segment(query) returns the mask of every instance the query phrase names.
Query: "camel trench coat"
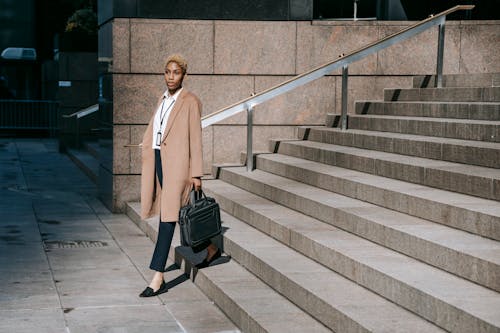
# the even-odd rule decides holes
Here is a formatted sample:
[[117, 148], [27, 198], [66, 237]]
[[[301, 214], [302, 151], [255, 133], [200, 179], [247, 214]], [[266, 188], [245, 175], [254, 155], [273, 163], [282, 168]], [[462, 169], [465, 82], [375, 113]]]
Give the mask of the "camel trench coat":
[[157, 109], [164, 97], [161, 98], [153, 112], [150, 122], [144, 134], [142, 145], [141, 203], [141, 217], [145, 219], [161, 213], [161, 221], [166, 222], [177, 221], [180, 207], [187, 202], [188, 194], [191, 187], [191, 178], [203, 176], [202, 162], [201, 102], [195, 95], [183, 88], [168, 119], [165, 131], [162, 138], [160, 151], [162, 164], [163, 182], [163, 187], [160, 187], [155, 170], [155, 156], [152, 147], [154, 117]]

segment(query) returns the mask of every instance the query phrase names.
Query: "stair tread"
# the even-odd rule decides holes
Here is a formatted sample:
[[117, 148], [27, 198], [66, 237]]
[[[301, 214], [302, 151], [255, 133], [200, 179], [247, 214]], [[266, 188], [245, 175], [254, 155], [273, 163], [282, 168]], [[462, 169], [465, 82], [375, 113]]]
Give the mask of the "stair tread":
[[419, 90], [428, 91], [432, 90], [451, 91], [458, 91], [469, 90], [480, 89], [484, 90], [487, 89], [491, 89], [495, 90], [499, 88], [495, 86], [488, 86], [486, 87], [435, 87], [419, 88], [421, 87], [415, 88], [384, 88], [384, 91], [392, 91], [396, 90], [403, 91], [412, 91]]
[[478, 101], [394, 101], [372, 100], [366, 100], [358, 99], [354, 102], [359, 103], [368, 103], [391, 104], [440, 104], [447, 105], [445, 104], [462, 105], [496, 105], [500, 106], [500, 102]]
[[324, 131], [333, 132], [350, 133], [355, 134], [375, 136], [410, 140], [455, 145], [471, 147], [494, 149], [500, 150], [500, 143], [471, 140], [458, 139], [452, 138], [429, 136], [391, 132], [372, 131], [368, 130], [354, 129], [350, 129], [347, 131], [337, 128], [321, 126], [301, 126], [301, 127]]
[[70, 158], [88, 175], [91, 179], [96, 180], [99, 171], [100, 161], [93, 156], [92, 154], [88, 152], [71, 148], [66, 150]]
[[[355, 114], [376, 115], [389, 115], [411, 117], [441, 118], [458, 119], [470, 119], [494, 121], [500, 120], [500, 102], [479, 101], [454, 101], [450, 100], [446, 101], [433, 100], [429, 101], [423, 101], [415, 100], [378, 101], [366, 100], [358, 100], [354, 102]], [[328, 115], [327, 120], [331, 118], [331, 114]]]
[[293, 145], [304, 146], [323, 150], [334, 151], [342, 153], [392, 162], [414, 166], [419, 166], [447, 171], [451, 171], [467, 175], [474, 176], [482, 175], [482, 177], [500, 180], [500, 169], [491, 168], [471, 165], [467, 165], [445, 161], [424, 158], [397, 154], [351, 147], [335, 145], [312, 141], [296, 140], [298, 141], [288, 141], [282, 142], [282, 145], [288, 144]]
[[363, 114], [353, 114], [348, 116], [350, 117], [380, 119], [393, 119], [409, 121], [420, 121], [442, 123], [449, 123], [472, 124], [483, 125], [500, 126], [500, 121], [488, 120], [463, 119], [457, 118], [442, 118], [426, 117], [404, 116], [383, 115]]
[[446, 101], [450, 100], [457, 101], [499, 101], [500, 95], [500, 87], [492, 86], [487, 87], [466, 87], [418, 88], [384, 88], [384, 100], [390, 101], [415, 100], [413, 101], [425, 100]]
[[97, 159], [91, 154], [88, 152], [70, 148], [71, 149], [67, 149], [71, 154], [83, 161], [91, 163], [93, 165], [97, 164], [99, 163]]
[[[363, 244], [359, 246], [347, 246], [346, 251], [350, 257], [362, 262], [366, 265], [398, 280], [413, 288], [420, 290], [488, 322], [500, 327], [500, 296], [496, 292], [453, 275], [391, 250], [359, 238], [358, 242]], [[320, 189], [285, 178], [257, 170], [250, 173], [241, 168], [229, 168], [228, 170], [272, 187], [276, 187], [293, 193], [301, 197], [306, 197], [318, 202], [328, 205], [333, 205], [364, 213], [371, 217], [377, 217], [377, 215], [364, 208], [372, 208], [361, 202], [355, 202], [351, 199]], [[393, 221], [392, 226], [404, 225], [404, 221]], [[479, 303], [471, 300], [476, 299], [482, 299]], [[288, 214], [297, 214], [289, 210]], [[327, 241], [331, 241], [331, 237], [326, 237]], [[379, 222], [385, 222], [383, 217]], [[319, 234], [324, 234], [322, 229]], [[291, 218], [284, 215], [283, 218]], [[378, 257], [379, 261], [374, 259]]]
[[241, 247], [261, 260], [293, 282], [306, 290], [311, 294], [330, 305], [371, 331], [406, 331], [410, 330], [425, 331], [443, 331], [425, 320], [366, 289], [295, 251], [230, 215], [222, 212], [223, 225], [230, 228], [225, 232], [224, 236], [236, 243]]
[[[446, 74], [442, 76], [442, 82], [443, 86], [450, 87], [493, 87], [496, 79], [500, 78], [500, 73], [469, 73], [467, 74]], [[422, 88], [433, 87], [437, 76], [435, 75], [417, 75], [413, 77], [413, 87], [418, 88], [418, 87]]]
[[84, 147], [87, 152], [97, 159], [101, 158], [100, 157], [100, 145], [98, 142], [88, 141], [84, 143]]

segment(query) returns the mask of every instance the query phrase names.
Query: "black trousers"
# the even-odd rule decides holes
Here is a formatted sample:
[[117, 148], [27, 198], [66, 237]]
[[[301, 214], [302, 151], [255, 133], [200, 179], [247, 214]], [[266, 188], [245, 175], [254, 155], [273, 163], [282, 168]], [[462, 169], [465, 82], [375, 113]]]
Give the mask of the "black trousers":
[[[176, 221], [170, 222], [161, 222], [161, 214], [160, 216], [158, 234], [157, 240], [154, 252], [151, 261], [150, 265], [150, 269], [160, 272], [164, 272], [175, 228], [176, 224]], [[163, 175], [161, 163], [161, 159], [160, 150], [155, 149], [155, 169], [157, 177], [161, 188], [163, 181]]]

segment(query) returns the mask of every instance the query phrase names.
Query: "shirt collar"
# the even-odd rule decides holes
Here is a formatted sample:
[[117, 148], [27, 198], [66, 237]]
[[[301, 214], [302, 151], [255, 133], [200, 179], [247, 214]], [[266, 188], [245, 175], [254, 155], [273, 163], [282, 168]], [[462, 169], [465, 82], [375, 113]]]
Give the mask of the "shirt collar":
[[181, 88], [172, 96], [171, 97], [168, 91], [168, 89], [164, 92], [163, 97], [167, 99], [171, 98], [172, 99], [176, 100], [178, 97], [180, 93], [183, 89], [184, 88]]

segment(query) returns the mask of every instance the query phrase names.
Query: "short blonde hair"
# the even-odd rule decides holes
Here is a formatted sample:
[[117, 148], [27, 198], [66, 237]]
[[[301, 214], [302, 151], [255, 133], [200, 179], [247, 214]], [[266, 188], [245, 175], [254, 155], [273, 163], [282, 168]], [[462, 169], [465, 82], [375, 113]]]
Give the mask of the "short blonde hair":
[[166, 72], [167, 66], [170, 62], [174, 62], [178, 64], [181, 68], [183, 72], [183, 74], [186, 74], [188, 65], [187, 62], [183, 56], [179, 54], [172, 54], [167, 58], [165, 64], [164, 69]]

